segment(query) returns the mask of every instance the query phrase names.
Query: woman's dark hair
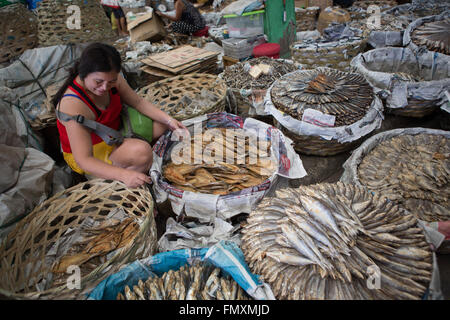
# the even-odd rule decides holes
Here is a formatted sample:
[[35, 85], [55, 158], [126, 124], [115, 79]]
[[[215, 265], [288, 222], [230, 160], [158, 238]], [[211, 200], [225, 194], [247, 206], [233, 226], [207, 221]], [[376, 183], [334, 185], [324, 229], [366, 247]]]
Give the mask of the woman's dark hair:
[[80, 58], [75, 63], [73, 67], [69, 71], [69, 76], [52, 100], [52, 104], [56, 107], [61, 99], [68, 86], [72, 83], [78, 74], [82, 80], [91, 73], [96, 72], [108, 72], [112, 71], [121, 72], [121, 57], [117, 50], [112, 46], [101, 43], [92, 43], [85, 48], [82, 53]]

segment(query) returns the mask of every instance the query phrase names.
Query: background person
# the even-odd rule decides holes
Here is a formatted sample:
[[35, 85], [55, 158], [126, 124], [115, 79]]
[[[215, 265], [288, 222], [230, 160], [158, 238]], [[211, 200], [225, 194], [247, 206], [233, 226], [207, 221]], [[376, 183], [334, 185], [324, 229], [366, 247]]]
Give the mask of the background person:
[[190, 35], [193, 33], [202, 29], [206, 26], [205, 20], [199, 11], [192, 3], [187, 0], [177, 0], [175, 4], [175, 16], [169, 15], [156, 10], [156, 12], [159, 16], [167, 18], [172, 21], [173, 21], [170, 26], [173, 32]]
[[119, 4], [118, 0], [101, 0], [101, 4], [104, 8], [105, 12], [111, 21], [112, 24], [111, 15], [113, 15], [117, 22], [117, 24], [119, 36], [124, 36], [129, 35], [129, 32], [127, 31], [127, 27], [125, 15], [122, 9]]

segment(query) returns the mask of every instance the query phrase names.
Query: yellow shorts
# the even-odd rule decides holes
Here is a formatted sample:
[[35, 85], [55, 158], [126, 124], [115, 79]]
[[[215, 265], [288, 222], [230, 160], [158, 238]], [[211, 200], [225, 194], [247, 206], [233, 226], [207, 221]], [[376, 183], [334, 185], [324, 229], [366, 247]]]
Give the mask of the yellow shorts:
[[[102, 141], [102, 142], [99, 143], [93, 146], [93, 156], [97, 159], [109, 164], [112, 164], [111, 160], [109, 160], [109, 157], [113, 150], [114, 150], [115, 146], [111, 146]], [[80, 168], [76, 162], [72, 153], [67, 153], [63, 152], [63, 155], [64, 159], [71, 169], [76, 172], [82, 175], [89, 174], [89, 172], [84, 171]]]

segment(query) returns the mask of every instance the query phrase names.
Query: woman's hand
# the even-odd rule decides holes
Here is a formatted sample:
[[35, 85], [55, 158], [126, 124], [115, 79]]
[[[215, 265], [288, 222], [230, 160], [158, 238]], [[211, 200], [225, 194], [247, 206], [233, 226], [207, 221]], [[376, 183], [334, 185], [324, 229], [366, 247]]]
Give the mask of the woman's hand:
[[165, 123], [168, 128], [172, 131], [174, 131], [178, 129], [187, 130], [187, 128], [179, 121], [173, 118], [169, 118]]
[[151, 183], [151, 179], [150, 176], [140, 172], [132, 170], [126, 170], [126, 172], [125, 172], [120, 180], [128, 186], [126, 187], [132, 188], [136, 188], [146, 183]]

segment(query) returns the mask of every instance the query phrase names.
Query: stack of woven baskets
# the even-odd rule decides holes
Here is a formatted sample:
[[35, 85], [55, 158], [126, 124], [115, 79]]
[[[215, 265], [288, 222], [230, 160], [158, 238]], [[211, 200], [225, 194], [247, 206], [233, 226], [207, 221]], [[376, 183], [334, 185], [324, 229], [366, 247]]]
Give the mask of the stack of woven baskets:
[[319, 7], [308, 7], [306, 8], [295, 8], [295, 12], [297, 28], [297, 32], [315, 30], [318, 16], [320, 9]]
[[[42, 0], [37, 8], [38, 22], [38, 33], [40, 46], [49, 46], [63, 44], [89, 42], [98, 40], [103, 41], [114, 38], [115, 36], [107, 17], [99, 2], [92, 0], [75, 0], [71, 1], [65, 0]], [[74, 11], [70, 11], [69, 6], [74, 6], [79, 8], [79, 15]]]
[[11, 231], [0, 248], [0, 293], [5, 296], [18, 299], [86, 299], [86, 294], [105, 278], [116, 272], [124, 265], [137, 259], [141, 259], [156, 253], [157, 238], [152, 196], [147, 188], [130, 189], [120, 182], [96, 179], [75, 186], [65, 190], [48, 199], [38, 206]]
[[12, 58], [19, 56], [27, 49], [30, 49], [36, 47], [38, 43], [37, 20], [35, 16], [21, 3], [17, 3], [0, 8], [0, 62], [8, 61]]
[[332, 68], [344, 71], [350, 71], [350, 63], [351, 59], [366, 49], [367, 39], [359, 36], [335, 41], [330, 41], [322, 40], [307, 42], [306, 41], [294, 43], [291, 48], [292, 56], [294, 60], [302, 65], [307, 69], [313, 69], [319, 66], [324, 67]]
[[225, 82], [215, 75], [200, 73], [191, 73], [193, 74], [182, 75], [169, 78], [155, 82], [138, 90], [138, 94], [147, 100], [157, 105], [163, 110], [176, 119], [181, 121], [205, 114], [209, 113], [225, 111], [227, 94], [227, 88]]

